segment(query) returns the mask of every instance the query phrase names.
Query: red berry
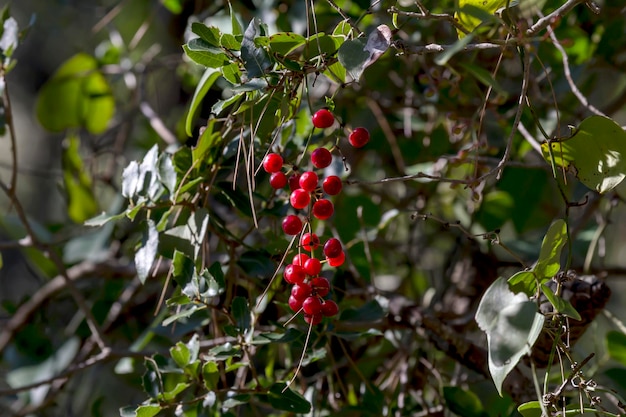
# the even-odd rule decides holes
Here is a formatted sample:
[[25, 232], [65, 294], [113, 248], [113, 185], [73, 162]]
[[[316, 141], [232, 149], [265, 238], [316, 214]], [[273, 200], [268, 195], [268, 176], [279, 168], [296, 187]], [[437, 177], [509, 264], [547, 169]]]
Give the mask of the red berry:
[[303, 302], [302, 307], [305, 313], [311, 315], [321, 314], [321, 306], [322, 304], [318, 296], [308, 296]]
[[311, 154], [311, 161], [314, 166], [321, 169], [327, 167], [331, 164], [332, 160], [332, 156], [330, 151], [325, 148], [321, 147], [314, 150]]
[[313, 215], [317, 218], [321, 220], [325, 220], [331, 217], [334, 212], [334, 208], [333, 204], [330, 200], [324, 199], [320, 199], [313, 204], [312, 211]]
[[294, 173], [289, 177], [288, 182], [290, 190], [291, 191], [301, 188], [299, 184], [300, 174], [296, 173]]
[[290, 202], [292, 206], [296, 209], [303, 209], [309, 205], [311, 199], [310, 197], [310, 193], [301, 188], [295, 190], [291, 192], [290, 197]]
[[315, 258], [310, 258], [304, 263], [303, 267], [305, 271], [306, 274], [310, 276], [317, 276], [321, 270], [321, 262], [319, 259]]
[[281, 170], [283, 165], [283, 158], [279, 154], [273, 153], [269, 153], [271, 154], [266, 155], [262, 162], [264, 170], [269, 173], [277, 172]]
[[302, 248], [308, 251], [312, 251], [318, 247], [320, 243], [319, 237], [314, 233], [304, 233], [301, 238], [301, 242]]
[[317, 128], [327, 128], [333, 125], [335, 120], [333, 114], [329, 110], [325, 109], [319, 109], [312, 117], [312, 121], [313, 125]]
[[342, 265], [345, 261], [345, 254], [342, 250], [338, 257], [326, 257], [328, 264], [332, 267], [338, 267]]
[[322, 314], [308, 315], [310, 314], [304, 314], [304, 319], [307, 324], [315, 325], [319, 324], [322, 320], [323, 317]]
[[283, 219], [282, 223], [282, 227], [284, 232], [289, 235], [295, 235], [299, 233], [302, 229], [302, 221], [298, 216], [294, 215], [289, 215]]
[[342, 189], [342, 181], [338, 176], [332, 175], [327, 177], [323, 180], [322, 187], [324, 192], [329, 195], [336, 195], [340, 193]]
[[292, 264], [301, 266], [303, 267], [305, 262], [309, 259], [309, 255], [308, 255], [304, 253], [299, 253], [293, 257]]
[[327, 300], [322, 304], [321, 311], [322, 315], [327, 317], [331, 317], [336, 315], [338, 314], [339, 310], [338, 306], [336, 302], [332, 300]]
[[317, 187], [318, 183], [318, 177], [316, 173], [311, 171], [306, 172], [302, 173], [299, 179], [299, 184], [301, 188], [305, 190], [310, 192], [314, 191]]
[[285, 267], [284, 273], [284, 277], [287, 282], [293, 284], [298, 284], [303, 282], [306, 278], [306, 274], [303, 268], [298, 265], [290, 264]]
[[270, 184], [272, 188], [277, 189], [281, 189], [287, 185], [287, 178], [286, 176], [283, 172], [279, 171], [271, 174], [270, 179]]
[[308, 283], [304, 282], [298, 284], [296, 284], [292, 287], [291, 292], [291, 296], [297, 299], [302, 301], [304, 300], [312, 294], [312, 288]]
[[364, 146], [368, 143], [370, 139], [370, 135], [367, 129], [362, 127], [358, 127], [351, 132], [348, 138], [351, 145], [356, 148], [360, 148]]
[[323, 250], [325, 256], [329, 258], [334, 258], [340, 255], [343, 251], [341, 243], [338, 239], [334, 238], [330, 238], [325, 244]]
[[299, 299], [294, 298], [296, 297], [290, 296], [288, 301], [289, 307], [295, 312], [299, 312], [302, 307], [303, 300]]
[[315, 277], [310, 281], [310, 285], [312, 289], [317, 295], [321, 297], [325, 297], [330, 291], [330, 283], [327, 278], [321, 277]]

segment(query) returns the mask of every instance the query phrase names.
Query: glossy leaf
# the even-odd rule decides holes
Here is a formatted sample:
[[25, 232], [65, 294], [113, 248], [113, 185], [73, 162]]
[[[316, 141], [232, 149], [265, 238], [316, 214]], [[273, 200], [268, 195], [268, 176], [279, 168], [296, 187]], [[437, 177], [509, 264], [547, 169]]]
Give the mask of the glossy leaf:
[[233, 299], [232, 304], [231, 311], [239, 332], [244, 335], [250, 328], [251, 324], [251, 316], [249, 307], [248, 302], [245, 298], [238, 296]]
[[553, 292], [551, 288], [544, 284], [540, 285], [542, 291], [548, 300], [552, 305], [556, 311], [567, 316], [576, 320], [581, 320], [581, 316], [572, 305], [570, 302], [558, 296]]
[[533, 269], [539, 282], [542, 283], [548, 280], [554, 276], [559, 272], [561, 265], [561, 252], [567, 241], [567, 225], [564, 220], [558, 219], [549, 228], [542, 242], [539, 259]]
[[298, 47], [303, 45], [306, 41], [305, 37], [296, 33], [290, 32], [281, 32], [283, 33], [278, 33], [269, 37], [268, 41], [268, 45], [271, 51], [272, 52], [277, 53], [281, 55], [287, 55], [293, 50]]
[[489, 355], [489, 369], [494, 383], [498, 391], [502, 396], [502, 385], [506, 377], [515, 367], [523, 355], [529, 353], [532, 346], [541, 332], [544, 320], [544, 316], [538, 312], [536, 304], [528, 299], [524, 294], [515, 294], [510, 291], [506, 280], [500, 277], [488, 288], [480, 302], [476, 315], [476, 320], [479, 326], [487, 335]]
[[220, 73], [218, 69], [208, 68], [204, 73], [194, 92], [186, 118], [185, 125], [185, 130], [188, 136], [193, 136], [193, 125], [195, 121], [197, 113], [199, 112], [203, 100], [207, 93], [211, 87], [219, 77]]
[[366, 44], [366, 40], [362, 38], [357, 38], [359, 39], [345, 41], [338, 50], [338, 57], [339, 61], [354, 80], [358, 81], [360, 78], [370, 57], [370, 53], [365, 48]]
[[146, 223], [146, 229], [143, 234], [141, 247], [135, 252], [135, 264], [137, 272], [137, 276], [143, 284], [148, 276], [153, 263], [156, 258], [159, 240], [159, 235], [154, 223], [151, 219], [148, 219]]
[[520, 414], [524, 417], [541, 417], [543, 413], [540, 403], [537, 401], [530, 401], [519, 405], [517, 409]]
[[551, 164], [553, 158], [556, 165], [566, 168], [572, 171], [581, 182], [588, 187], [602, 194], [610, 191], [621, 183], [626, 176], [626, 132], [614, 121], [608, 118], [600, 116], [591, 116], [581, 122], [570, 138], [557, 142], [551, 142], [548, 149], [548, 143], [542, 144], [543, 157]]
[[311, 404], [299, 393], [290, 389], [285, 390], [286, 386], [284, 383], [278, 383], [271, 386], [268, 396], [270, 404], [276, 409], [299, 414], [309, 413], [311, 409]]
[[271, 67], [272, 62], [266, 50], [261, 47], [256, 46], [255, 41], [256, 37], [264, 34], [265, 29], [264, 28], [257, 19], [253, 19], [248, 26], [245, 32], [241, 47], [241, 56], [249, 79], [260, 77], [262, 75]]
[[93, 133], [100, 133], [106, 130], [115, 110], [115, 102], [109, 85], [103, 74], [99, 71], [97, 61], [92, 57], [86, 54], [80, 53], [67, 60], [43, 86], [40, 90], [36, 105], [37, 118], [44, 128], [54, 132], [58, 132], [72, 128], [84, 128]]
[[218, 68], [228, 63], [228, 56], [219, 48], [211, 45], [202, 39], [196, 38], [197, 39], [192, 39], [186, 44], [182, 46], [187, 56], [195, 62], [209, 68]]
[[537, 287], [537, 279], [534, 271], [530, 270], [531, 271], [520, 271], [512, 276], [508, 280], [509, 288], [515, 293], [523, 293], [530, 297], [536, 293]]

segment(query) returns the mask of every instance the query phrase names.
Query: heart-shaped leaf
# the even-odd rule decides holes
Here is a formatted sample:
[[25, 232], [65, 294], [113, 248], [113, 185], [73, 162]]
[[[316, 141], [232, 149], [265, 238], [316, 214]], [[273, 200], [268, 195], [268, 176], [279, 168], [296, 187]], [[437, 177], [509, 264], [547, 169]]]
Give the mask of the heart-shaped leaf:
[[562, 141], [542, 144], [543, 156], [548, 162], [572, 170], [580, 181], [588, 187], [602, 194], [611, 190], [621, 183], [626, 176], [626, 132], [619, 125], [609, 118], [598, 116], [592, 116], [582, 121], [571, 137]]
[[525, 293], [515, 294], [509, 290], [507, 281], [500, 276], [486, 291], [481, 301], [476, 314], [476, 320], [479, 326], [487, 335], [489, 355], [489, 368], [494, 383], [499, 393], [502, 394], [502, 385], [506, 377], [515, 367], [523, 355], [527, 354], [541, 332], [544, 320], [544, 316], [537, 312], [536, 303], [529, 301]]

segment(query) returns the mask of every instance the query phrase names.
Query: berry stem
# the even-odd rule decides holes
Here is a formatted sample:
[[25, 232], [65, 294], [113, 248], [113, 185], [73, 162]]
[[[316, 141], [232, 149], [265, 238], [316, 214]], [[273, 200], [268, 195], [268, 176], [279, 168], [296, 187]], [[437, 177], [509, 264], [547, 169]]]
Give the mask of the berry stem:
[[302, 366], [310, 338], [310, 337], [312, 330], [313, 325], [313, 321], [311, 321], [311, 324], [310, 322], [302, 353], [302, 354], [297, 367], [293, 376], [287, 383], [285, 387], [282, 391], [284, 393], [295, 380], [297, 377]]
[[258, 309], [262, 301], [263, 301], [271, 286], [277, 276], [280, 269], [282, 267], [287, 256], [296, 239], [299, 239], [300, 233], [293, 236], [290, 242], [288, 247], [285, 251], [278, 266], [275, 271], [268, 284], [259, 298], [255, 307], [256, 311]]

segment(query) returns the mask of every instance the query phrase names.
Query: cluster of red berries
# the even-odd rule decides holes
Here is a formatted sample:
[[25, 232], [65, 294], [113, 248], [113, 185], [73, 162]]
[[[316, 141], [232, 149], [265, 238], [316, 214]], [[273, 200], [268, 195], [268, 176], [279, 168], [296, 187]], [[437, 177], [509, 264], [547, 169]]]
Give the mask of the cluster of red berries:
[[[269, 153], [262, 161], [263, 169], [270, 174], [270, 186], [278, 190], [288, 186], [290, 190], [289, 199], [290, 205], [297, 211], [308, 209], [308, 215], [303, 223], [302, 217], [296, 214], [289, 214], [282, 220], [282, 229], [288, 235], [294, 236], [300, 234], [298, 250], [291, 263], [286, 266], [283, 273], [285, 281], [293, 285], [288, 303], [290, 307], [296, 314], [303, 310], [305, 321], [312, 325], [318, 324], [325, 317], [335, 316], [339, 310], [335, 301], [325, 298], [330, 292], [330, 282], [326, 278], [319, 276], [324, 262], [334, 268], [344, 264], [345, 256], [341, 242], [335, 238], [328, 239], [324, 244], [322, 249], [324, 261], [315, 257], [315, 252], [321, 245], [319, 237], [311, 232], [303, 233], [305, 226], [309, 224], [313, 218], [323, 221], [329, 219], [334, 213], [334, 204], [326, 197], [338, 195], [342, 189], [342, 181], [338, 176], [330, 175], [322, 179], [320, 188], [320, 178], [314, 170], [300, 172], [296, 170], [288, 177], [283, 171], [284, 160], [279, 153]], [[324, 147], [318, 147], [310, 153], [310, 160], [314, 169], [323, 169], [331, 165], [333, 158], [330, 150]], [[321, 109], [312, 116], [312, 123], [317, 128], [329, 128], [335, 124], [335, 118], [329, 110]], [[353, 130], [348, 137], [350, 144], [357, 148], [364, 147], [370, 137], [368, 130], [361, 127]]]

